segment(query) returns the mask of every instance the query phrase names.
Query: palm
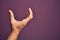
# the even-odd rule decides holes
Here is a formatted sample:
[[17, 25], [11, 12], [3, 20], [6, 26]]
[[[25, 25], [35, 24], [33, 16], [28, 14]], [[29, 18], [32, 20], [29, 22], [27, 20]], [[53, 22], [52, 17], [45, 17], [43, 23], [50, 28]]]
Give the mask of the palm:
[[10, 10], [9, 9], [10, 14], [10, 18], [12, 26], [12, 29], [16, 31], [18, 31], [24, 28], [24, 27], [33, 17], [32, 11], [30, 7], [27, 12], [28, 16], [27, 14], [27, 18], [26, 18], [21, 21], [17, 21], [14, 17], [14, 15], [12, 11]]

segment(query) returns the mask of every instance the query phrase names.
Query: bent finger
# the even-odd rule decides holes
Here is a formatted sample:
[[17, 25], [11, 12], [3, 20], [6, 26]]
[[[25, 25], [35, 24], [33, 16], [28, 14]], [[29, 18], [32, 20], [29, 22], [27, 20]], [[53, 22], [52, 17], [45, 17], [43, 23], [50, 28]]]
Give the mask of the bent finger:
[[31, 19], [33, 18], [33, 13], [31, 8], [29, 8], [27, 12], [28, 16], [27, 17]]

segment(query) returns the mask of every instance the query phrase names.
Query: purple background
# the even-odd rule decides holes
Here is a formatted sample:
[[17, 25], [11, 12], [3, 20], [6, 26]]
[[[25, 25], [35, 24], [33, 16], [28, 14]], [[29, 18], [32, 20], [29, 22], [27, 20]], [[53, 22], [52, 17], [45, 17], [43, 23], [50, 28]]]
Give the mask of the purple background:
[[18, 40], [60, 40], [60, 0], [0, 0], [0, 40], [6, 40], [11, 31], [11, 27], [10, 23], [9, 14], [8, 10], [10, 9], [14, 11], [15, 18], [18, 20], [21, 20], [26, 17], [27, 14], [26, 13], [28, 8], [31, 7], [33, 11], [34, 16], [33, 20], [31, 20], [28, 24], [22, 31], [18, 38]]

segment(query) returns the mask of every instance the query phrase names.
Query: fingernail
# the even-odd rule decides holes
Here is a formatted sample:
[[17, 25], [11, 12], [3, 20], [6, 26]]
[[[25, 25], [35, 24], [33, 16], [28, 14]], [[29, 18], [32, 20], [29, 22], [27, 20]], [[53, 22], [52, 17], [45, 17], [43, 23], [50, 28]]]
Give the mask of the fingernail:
[[31, 10], [31, 8], [28, 9]]

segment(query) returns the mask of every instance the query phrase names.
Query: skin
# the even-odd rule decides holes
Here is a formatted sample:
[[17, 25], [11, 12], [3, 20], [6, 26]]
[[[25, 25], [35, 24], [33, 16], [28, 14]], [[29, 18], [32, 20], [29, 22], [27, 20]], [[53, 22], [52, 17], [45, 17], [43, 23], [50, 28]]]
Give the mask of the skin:
[[27, 15], [28, 16], [24, 19], [20, 21], [18, 21], [14, 18], [14, 14], [12, 10], [9, 10], [10, 18], [11, 21], [10, 22], [12, 26], [12, 31], [8, 37], [7, 40], [17, 40], [19, 34], [22, 30], [27, 24], [32, 18], [33, 20], [33, 13], [31, 9], [32, 8], [28, 8]]

